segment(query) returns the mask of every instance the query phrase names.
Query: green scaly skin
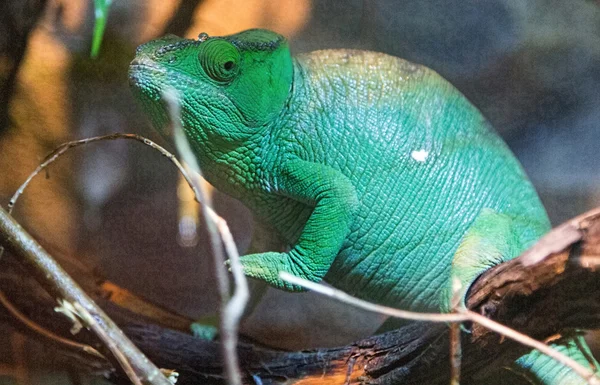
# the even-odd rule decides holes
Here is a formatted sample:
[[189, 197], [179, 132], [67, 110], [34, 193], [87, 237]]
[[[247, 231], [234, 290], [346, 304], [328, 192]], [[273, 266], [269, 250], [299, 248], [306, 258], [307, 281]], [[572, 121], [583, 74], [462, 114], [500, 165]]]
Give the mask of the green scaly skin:
[[[293, 291], [302, 290], [279, 279], [280, 270], [317, 282], [322, 280], [353, 295], [385, 305], [420, 311], [448, 310], [451, 277], [456, 275], [467, 288], [483, 270], [518, 255], [550, 228], [545, 210], [517, 160], [475, 107], [451, 85], [430, 69], [384, 54], [351, 50], [318, 51], [292, 58], [285, 38], [270, 31], [251, 30], [224, 37], [201, 37], [197, 41], [168, 36], [140, 46], [128, 73], [133, 89], [158, 130], [164, 134], [169, 120], [160, 94], [171, 88], [180, 93], [181, 122], [209, 183], [241, 201], [250, 208], [258, 221], [279, 231], [277, 236], [290, 246], [289, 251], [252, 254], [241, 257], [245, 274], [279, 288]], [[584, 384], [583, 380], [562, 366], [534, 352], [517, 361], [514, 371], [524, 372], [540, 384]], [[582, 353], [570, 346], [567, 353], [585, 363]]]

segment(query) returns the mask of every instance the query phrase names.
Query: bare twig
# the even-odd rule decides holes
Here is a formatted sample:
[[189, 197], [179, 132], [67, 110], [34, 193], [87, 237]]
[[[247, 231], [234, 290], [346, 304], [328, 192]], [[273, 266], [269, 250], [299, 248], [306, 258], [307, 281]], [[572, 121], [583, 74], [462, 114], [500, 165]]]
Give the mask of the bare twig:
[[190, 186], [194, 186], [188, 174], [183, 167], [175, 157], [175, 156], [157, 144], [146, 138], [136, 134], [114, 133], [114, 134], [92, 137], [84, 139], [67, 142], [61, 145], [48, 154], [45, 159], [29, 176], [26, 180], [17, 190], [10, 200], [8, 206], [8, 213], [11, 213], [13, 208], [17, 201], [33, 178], [55, 161], [63, 154], [70, 149], [79, 146], [101, 141], [122, 139], [138, 141], [156, 150], [162, 155], [168, 158], [179, 170]]
[[469, 321], [469, 316], [462, 314], [424, 313], [408, 311], [379, 305], [353, 297], [339, 290], [317, 283], [306, 280], [292, 275], [286, 272], [281, 271], [278, 276], [285, 281], [305, 288], [335, 299], [341, 302], [349, 304], [368, 311], [398, 318], [416, 321], [453, 322], [460, 322]]
[[[238, 340], [238, 333], [239, 323], [249, 298], [249, 292], [248, 285], [239, 260], [239, 254], [226, 222], [215, 213], [200, 180], [202, 173], [199, 165], [191, 149], [180, 123], [180, 113], [179, 98], [176, 90], [169, 90], [162, 95], [168, 106], [176, 147], [183, 161], [193, 172], [193, 181], [197, 198], [204, 207], [204, 217], [210, 238], [221, 299], [221, 308], [220, 331], [222, 342], [221, 346], [225, 364], [226, 377], [231, 385], [241, 385], [241, 377], [236, 349]], [[229, 299], [229, 281], [224, 263], [225, 259], [221, 241], [222, 239], [230, 264], [234, 280], [234, 294]]]
[[[66, 301], [86, 311], [98, 324], [92, 328], [99, 328], [103, 331], [97, 335], [107, 346], [114, 343], [116, 348], [120, 351], [136, 374], [130, 379], [135, 382], [139, 379], [142, 384], [165, 385], [172, 385], [160, 372], [124, 334], [117, 326], [93, 301], [54, 260], [4, 209], [0, 207], [0, 231], [3, 235], [4, 246], [22, 261], [41, 284], [57, 299]], [[89, 327], [93, 327], [89, 323], [85, 323]]]
[[467, 309], [460, 309], [460, 313], [468, 316], [472, 322], [475, 322], [495, 332], [522, 344], [536, 349], [557, 361], [569, 367], [575, 372], [583, 378], [591, 385], [600, 385], [600, 380], [593, 371], [585, 367], [574, 360], [545, 344], [517, 331]]
[[[600, 385], [600, 379], [589, 369], [563, 354], [543, 343], [465, 308], [459, 310], [459, 314], [443, 314], [419, 313], [394, 309], [387, 307], [374, 304], [351, 296], [341, 291], [297, 277], [285, 272], [280, 272], [280, 278], [285, 281], [317, 292], [357, 307], [370, 311], [405, 319], [423, 321], [448, 322], [456, 322], [469, 321], [477, 323], [495, 332], [529, 347], [536, 349], [563, 364], [569, 367], [583, 378], [590, 384], [595, 385]], [[455, 319], [450, 319], [452, 316], [458, 317]]]
[[87, 353], [104, 360], [107, 358], [91, 346], [64, 338], [42, 327], [28, 318], [8, 300], [4, 293], [0, 291], [0, 302], [7, 310], [10, 314], [32, 330], [46, 338], [56, 343], [70, 347], [77, 351], [81, 351]]

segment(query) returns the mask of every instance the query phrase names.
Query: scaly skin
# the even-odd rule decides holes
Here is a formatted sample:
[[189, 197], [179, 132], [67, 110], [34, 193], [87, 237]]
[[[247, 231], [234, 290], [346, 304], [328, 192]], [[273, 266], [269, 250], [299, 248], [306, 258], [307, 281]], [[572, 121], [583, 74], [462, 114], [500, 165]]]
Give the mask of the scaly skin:
[[[169, 88], [178, 91], [182, 109], [181, 122], [209, 183], [250, 207], [258, 221], [273, 227], [290, 247], [288, 253], [270, 252], [242, 256], [245, 274], [282, 289], [301, 290], [278, 279], [280, 270], [314, 281], [324, 281], [351, 294], [385, 305], [420, 311], [437, 311], [448, 308], [450, 276], [457, 276], [467, 288], [484, 269], [518, 255], [549, 229], [549, 222], [539, 198], [512, 153], [476, 109], [455, 88], [431, 70], [388, 55], [354, 50], [319, 51], [291, 58], [285, 38], [265, 30], [252, 30], [229, 36], [192, 41], [170, 36], [140, 46], [129, 70], [132, 87], [159, 131], [164, 132], [168, 119], [160, 95]], [[585, 383], [560, 365], [548, 365], [549, 359], [532, 355], [521, 360], [540, 384]]]

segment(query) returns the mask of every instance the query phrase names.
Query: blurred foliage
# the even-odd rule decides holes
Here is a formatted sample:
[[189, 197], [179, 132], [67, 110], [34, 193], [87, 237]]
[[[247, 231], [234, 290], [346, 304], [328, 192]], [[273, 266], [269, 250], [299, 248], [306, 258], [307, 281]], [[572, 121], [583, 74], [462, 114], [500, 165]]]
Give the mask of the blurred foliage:
[[106, 25], [109, 10], [113, 0], [94, 0], [95, 12], [95, 20], [91, 52], [91, 57], [95, 59], [98, 55], [102, 42]]

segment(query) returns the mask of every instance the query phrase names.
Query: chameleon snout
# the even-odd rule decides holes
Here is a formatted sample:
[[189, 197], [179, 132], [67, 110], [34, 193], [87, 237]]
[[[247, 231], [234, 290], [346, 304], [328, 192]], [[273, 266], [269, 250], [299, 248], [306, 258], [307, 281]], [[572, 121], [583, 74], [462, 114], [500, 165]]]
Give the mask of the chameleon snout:
[[144, 55], [140, 55], [133, 59], [129, 66], [128, 77], [129, 84], [132, 89], [140, 91], [147, 96], [155, 95], [159, 90], [161, 82], [160, 79], [163, 79], [165, 74], [165, 69], [161, 68], [150, 58]]

